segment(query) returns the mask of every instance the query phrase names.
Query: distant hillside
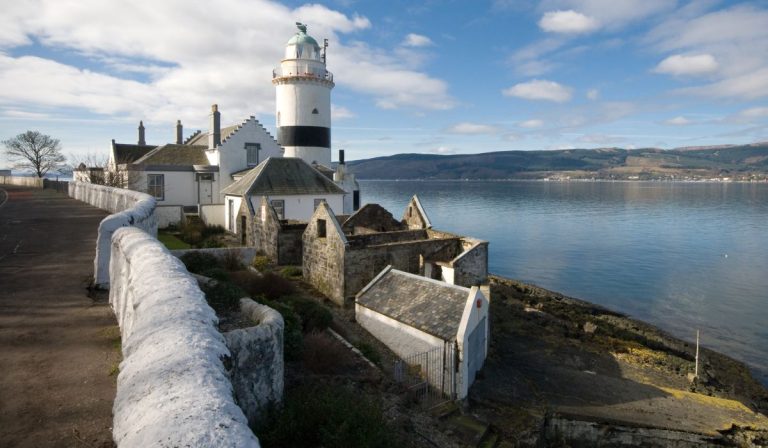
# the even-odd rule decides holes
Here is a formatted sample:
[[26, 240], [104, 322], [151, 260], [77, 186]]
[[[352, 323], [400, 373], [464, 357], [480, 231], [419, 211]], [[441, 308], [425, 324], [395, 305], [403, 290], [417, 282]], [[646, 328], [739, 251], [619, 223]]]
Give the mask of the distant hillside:
[[651, 148], [629, 150], [617, 148], [533, 151], [506, 151], [459, 155], [404, 154], [348, 162], [349, 170], [362, 179], [531, 179], [554, 178], [651, 179], [680, 179], [723, 178], [746, 179], [753, 178], [766, 179], [768, 174], [768, 142], [745, 145], [731, 145], [677, 148], [670, 150]]

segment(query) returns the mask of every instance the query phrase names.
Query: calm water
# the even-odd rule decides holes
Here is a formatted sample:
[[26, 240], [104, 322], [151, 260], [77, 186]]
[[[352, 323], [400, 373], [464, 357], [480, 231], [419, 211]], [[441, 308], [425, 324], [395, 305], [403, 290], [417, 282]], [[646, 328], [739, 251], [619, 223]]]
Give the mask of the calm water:
[[399, 219], [411, 195], [417, 192], [435, 228], [490, 240], [490, 271], [606, 306], [657, 325], [679, 337], [694, 341], [696, 328], [701, 330], [702, 344], [747, 362], [764, 383], [768, 384], [768, 208], [768, 184], [547, 182], [417, 181], [361, 181], [362, 201], [382, 204]]

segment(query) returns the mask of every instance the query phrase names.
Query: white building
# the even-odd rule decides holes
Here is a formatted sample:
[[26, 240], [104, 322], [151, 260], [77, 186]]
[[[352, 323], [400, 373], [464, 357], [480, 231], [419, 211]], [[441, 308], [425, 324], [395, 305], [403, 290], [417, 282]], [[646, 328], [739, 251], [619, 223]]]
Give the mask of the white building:
[[422, 367], [421, 375], [433, 386], [453, 398], [464, 399], [478, 372], [482, 366], [488, 352], [489, 329], [488, 320], [489, 302], [478, 287], [466, 288], [393, 269], [389, 265], [356, 295], [355, 310], [356, 321], [400, 357], [406, 360], [419, 358], [430, 367]]

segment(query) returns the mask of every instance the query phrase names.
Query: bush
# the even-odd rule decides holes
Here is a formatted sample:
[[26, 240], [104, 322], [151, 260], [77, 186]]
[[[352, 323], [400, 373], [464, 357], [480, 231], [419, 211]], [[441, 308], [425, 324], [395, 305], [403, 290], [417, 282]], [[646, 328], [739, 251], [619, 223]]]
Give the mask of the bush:
[[203, 272], [214, 268], [221, 268], [219, 259], [213, 255], [198, 251], [193, 251], [187, 253], [180, 257], [181, 260], [185, 265], [188, 271], [199, 274], [204, 275]]
[[285, 277], [290, 278], [300, 277], [304, 274], [301, 267], [293, 266], [287, 266], [281, 270], [281, 274]]
[[375, 364], [379, 365], [381, 361], [381, 357], [378, 351], [370, 344], [366, 342], [361, 342], [358, 344], [356, 344], [357, 347], [364, 356], [368, 359]]
[[215, 267], [203, 271], [198, 274], [223, 282], [230, 282], [230, 273], [227, 271], [219, 267]]
[[218, 314], [236, 310], [239, 308], [239, 299], [248, 295], [243, 290], [232, 284], [227, 282], [215, 282], [215, 284], [210, 284], [202, 285], [201, 288], [204, 293], [209, 304]]
[[201, 228], [201, 233], [203, 238], [207, 238], [211, 236], [224, 234], [225, 230], [223, 226], [219, 225], [207, 225]]
[[202, 247], [203, 248], [219, 248], [226, 247], [225, 244], [215, 237], [210, 237], [208, 238], [203, 240], [201, 244], [198, 245]]
[[303, 328], [304, 333], [320, 332], [328, 328], [333, 320], [333, 315], [327, 308], [311, 299], [294, 296], [289, 296], [281, 299], [290, 304], [294, 310], [298, 313], [302, 320]]
[[271, 301], [262, 297], [252, 297], [254, 300], [268, 306], [277, 311], [282, 315], [284, 322], [284, 334], [283, 338], [284, 348], [284, 356], [286, 360], [296, 360], [300, 359], [302, 353], [303, 345], [302, 324], [299, 316], [290, 305], [283, 303]]
[[311, 384], [298, 387], [288, 392], [282, 410], [275, 414], [256, 432], [264, 446], [285, 447], [349, 447], [372, 448], [397, 446], [399, 442], [395, 433], [388, 425], [378, 404], [369, 396], [346, 387], [313, 385]]
[[251, 265], [260, 272], [264, 272], [269, 265], [270, 261], [268, 257], [264, 255], [255, 255], [252, 261]]
[[270, 300], [274, 300], [295, 293], [295, 288], [293, 283], [279, 275], [269, 272], [262, 275], [248, 271], [233, 272], [231, 276], [233, 282], [249, 293], [251, 297], [262, 296]]

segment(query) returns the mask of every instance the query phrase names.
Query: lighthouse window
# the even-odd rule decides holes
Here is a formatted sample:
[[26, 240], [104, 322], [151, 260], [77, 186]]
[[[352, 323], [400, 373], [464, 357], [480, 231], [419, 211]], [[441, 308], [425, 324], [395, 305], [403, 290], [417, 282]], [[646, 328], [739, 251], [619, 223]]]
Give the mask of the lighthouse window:
[[319, 114], [318, 110], [319, 109], [315, 108], [312, 110], [312, 114]]

